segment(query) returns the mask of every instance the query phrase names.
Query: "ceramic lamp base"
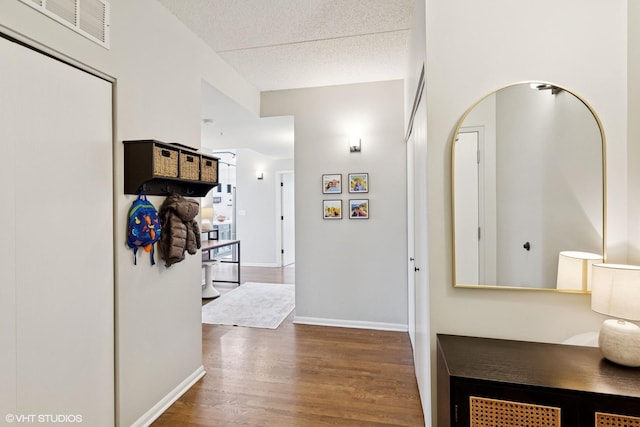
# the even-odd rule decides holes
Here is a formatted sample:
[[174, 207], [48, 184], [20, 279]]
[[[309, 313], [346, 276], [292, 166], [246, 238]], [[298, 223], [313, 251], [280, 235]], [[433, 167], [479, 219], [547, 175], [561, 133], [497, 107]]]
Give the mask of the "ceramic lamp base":
[[640, 367], [640, 327], [633, 323], [627, 322], [622, 320], [608, 319], [602, 325], [599, 336], [599, 346], [604, 357], [613, 362], [622, 365], [632, 367]]

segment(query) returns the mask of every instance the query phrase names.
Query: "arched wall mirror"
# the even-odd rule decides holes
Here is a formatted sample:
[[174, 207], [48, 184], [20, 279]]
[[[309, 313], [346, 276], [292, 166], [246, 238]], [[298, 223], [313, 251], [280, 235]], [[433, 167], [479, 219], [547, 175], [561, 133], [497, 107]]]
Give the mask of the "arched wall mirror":
[[605, 139], [600, 121], [591, 107], [581, 98], [567, 89], [545, 82], [527, 82], [509, 85], [484, 97], [465, 112], [455, 130], [452, 145], [452, 186], [454, 254], [454, 286], [490, 289], [536, 289], [585, 293], [590, 291], [590, 263], [606, 261], [605, 244], [606, 205], [605, 188]]

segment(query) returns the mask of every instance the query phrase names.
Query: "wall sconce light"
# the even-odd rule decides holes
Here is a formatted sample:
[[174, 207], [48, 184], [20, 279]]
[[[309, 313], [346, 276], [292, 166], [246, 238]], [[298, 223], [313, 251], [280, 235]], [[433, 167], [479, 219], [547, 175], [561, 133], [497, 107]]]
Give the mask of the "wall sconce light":
[[554, 85], [546, 83], [531, 83], [530, 86], [532, 89], [543, 90], [550, 90], [552, 95], [556, 95], [562, 91], [562, 88], [560, 88]]
[[264, 176], [263, 171], [257, 170], [256, 173], [256, 178], [259, 180], [263, 180]]
[[634, 321], [640, 320], [640, 306], [638, 302], [640, 298], [640, 266], [600, 263], [593, 265], [592, 276], [592, 290], [591, 307], [593, 311], [614, 317], [603, 322], [599, 335], [599, 346], [605, 358], [618, 364], [631, 367], [640, 367], [640, 328]]
[[361, 152], [361, 138], [357, 138], [353, 137], [355, 138], [350, 138], [349, 143], [350, 152], [354, 153], [355, 152]]

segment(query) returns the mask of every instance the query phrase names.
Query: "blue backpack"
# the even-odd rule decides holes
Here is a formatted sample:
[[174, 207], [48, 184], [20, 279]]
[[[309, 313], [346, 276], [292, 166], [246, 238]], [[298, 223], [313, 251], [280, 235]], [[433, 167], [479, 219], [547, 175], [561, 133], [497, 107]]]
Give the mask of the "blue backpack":
[[132, 204], [129, 211], [128, 220], [127, 245], [133, 249], [134, 257], [134, 264], [137, 264], [137, 254], [138, 248], [143, 248], [145, 251], [150, 253], [151, 259], [151, 265], [155, 265], [154, 254], [154, 243], [160, 239], [161, 231], [161, 225], [157, 210], [152, 203], [147, 200], [146, 193], [141, 192], [138, 197]]

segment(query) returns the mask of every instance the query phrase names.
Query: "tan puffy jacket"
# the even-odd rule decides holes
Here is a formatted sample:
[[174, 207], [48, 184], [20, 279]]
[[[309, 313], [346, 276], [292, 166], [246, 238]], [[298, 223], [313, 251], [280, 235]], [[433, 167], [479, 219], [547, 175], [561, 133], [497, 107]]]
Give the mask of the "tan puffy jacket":
[[195, 218], [199, 212], [199, 203], [192, 199], [186, 199], [177, 194], [173, 194], [165, 199], [160, 209], [159, 213], [162, 230], [159, 245], [160, 255], [165, 261], [166, 268], [185, 259], [185, 251], [192, 255], [196, 253], [201, 246], [199, 226]]

